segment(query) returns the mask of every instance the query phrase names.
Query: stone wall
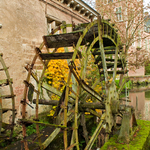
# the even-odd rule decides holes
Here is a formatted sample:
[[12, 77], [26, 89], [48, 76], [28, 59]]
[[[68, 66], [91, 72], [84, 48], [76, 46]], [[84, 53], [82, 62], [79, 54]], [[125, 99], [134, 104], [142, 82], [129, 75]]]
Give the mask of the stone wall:
[[[47, 34], [47, 20], [46, 15], [52, 16], [62, 21], [66, 21], [68, 23], [72, 23], [73, 20], [76, 24], [78, 23], [90, 21], [88, 19], [82, 16], [75, 11], [74, 11], [69, 8], [67, 8], [65, 4], [62, 4], [56, 1], [52, 1], [48, 0], [46, 4], [44, 1], [36, 0], [14, 0], [10, 1], [6, 0], [2, 0], [0, 3], [0, 24], [2, 24], [2, 28], [0, 28], [0, 53], [3, 53], [3, 57], [7, 66], [9, 66], [9, 72], [12, 79], [13, 77], [13, 84], [14, 92], [16, 95], [16, 107], [18, 115], [17, 117], [20, 117], [21, 111], [21, 106], [20, 101], [23, 97], [24, 85], [22, 81], [26, 79], [27, 73], [24, 68], [26, 64], [30, 63], [33, 58], [35, 54], [34, 50], [37, 45], [38, 47], [43, 40], [42, 36]], [[32, 115], [33, 110], [27, 106], [27, 112], [29, 116]], [[9, 106], [11, 101], [3, 101], [3, 107], [7, 107], [9, 102]], [[43, 69], [39, 66], [42, 64], [38, 63], [39, 69]], [[0, 90], [6, 93], [9, 91]], [[5, 77], [1, 75], [0, 79]]]
[[144, 76], [145, 74], [145, 67], [140, 67], [134, 70], [129, 70], [129, 71], [128, 75], [132, 77], [133, 76]]

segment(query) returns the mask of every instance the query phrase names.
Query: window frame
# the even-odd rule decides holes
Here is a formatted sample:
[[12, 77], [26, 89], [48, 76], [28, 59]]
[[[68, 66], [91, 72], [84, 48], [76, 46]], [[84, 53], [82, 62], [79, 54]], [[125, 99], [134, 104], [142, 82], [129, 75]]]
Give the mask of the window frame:
[[[115, 9], [116, 18], [118, 22], [119, 22], [123, 21], [122, 12], [122, 6], [118, 6], [120, 7], [117, 7]], [[118, 12], [117, 10], [118, 8]], [[119, 9], [120, 8], [120, 11]]]

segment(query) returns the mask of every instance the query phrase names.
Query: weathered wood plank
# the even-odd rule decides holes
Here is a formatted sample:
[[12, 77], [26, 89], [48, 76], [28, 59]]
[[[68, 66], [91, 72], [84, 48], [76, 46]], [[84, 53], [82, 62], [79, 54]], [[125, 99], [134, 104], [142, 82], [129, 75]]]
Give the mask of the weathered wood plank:
[[[102, 61], [102, 58], [100, 56], [96, 58], [94, 64], [96, 64], [100, 61]], [[113, 62], [115, 61], [115, 59], [106, 58], [106, 61]], [[121, 62], [121, 59], [119, 59], [116, 61]]]
[[52, 48], [65, 47], [70, 47], [74, 45], [75, 43], [75, 46], [80, 36], [80, 34], [82, 34], [81, 32], [77, 32], [75, 33], [69, 33], [56, 35], [46, 36], [43, 37], [44, 41], [48, 48]]
[[[105, 49], [103, 50], [115, 50], [116, 48], [116, 46], [108, 46], [103, 48]], [[101, 50], [99, 49], [101, 48], [96, 48], [93, 52], [93, 53]]]
[[[53, 35], [43, 36], [44, 41], [48, 48], [52, 48], [65, 47], [72, 47], [72, 46], [77, 44], [79, 38], [82, 34], [84, 30], [84, 28], [80, 29], [70, 33], [61, 34], [57, 35]], [[94, 37], [98, 36], [98, 30], [97, 26], [93, 26], [93, 27], [89, 29], [82, 42], [81, 45], [85, 45], [88, 41], [89, 42], [93, 41]]]
[[[52, 92], [52, 93], [57, 95], [60, 96], [62, 95], [62, 93], [56, 89], [45, 82], [43, 82], [42, 85], [43, 88], [50, 92]], [[68, 96], [72, 98], [75, 99], [75, 96], [72, 94], [71, 94]]]
[[[116, 74], [125, 74], [129, 71], [127, 70], [118, 70], [117, 69]], [[108, 71], [107, 70], [108, 74], [113, 74], [113, 71]], [[104, 71], [100, 71], [100, 74], [104, 74]]]
[[[107, 67], [107, 69], [114, 68], [114, 63], [106, 63]], [[117, 68], [123, 68], [122, 63], [118, 63], [117, 66]], [[99, 69], [102, 69], [103, 67], [102, 63], [101, 62], [98, 66]]]
[[[57, 106], [59, 101], [55, 100], [51, 100], [39, 99], [39, 104], [46, 105], [48, 105]], [[33, 99], [33, 103], [35, 104], [36, 103], [36, 99]]]
[[0, 98], [5, 99], [12, 98], [16, 96], [14, 95], [1, 95]]
[[[43, 36], [44, 42], [47, 47], [50, 48], [67, 47], [73, 47], [71, 46], [76, 45], [79, 38], [82, 34], [85, 28], [82, 28], [74, 32], [63, 34], [55, 35], [51, 35]], [[81, 45], [84, 45], [89, 42], [93, 41], [94, 38], [98, 36], [98, 27], [99, 26], [95, 25], [93, 27], [89, 29], [82, 42]], [[114, 36], [113, 34], [115, 34], [116, 34], [114, 30], [115, 29], [110, 28], [108, 32], [107, 31], [108, 36], [111, 32], [114, 33], [111, 35], [113, 39]], [[109, 46], [111, 45], [108, 45], [108, 42], [105, 37], [104, 39], [105, 39], [104, 41], [104, 45]]]
[[[105, 107], [102, 103], [98, 102], [93, 102], [95, 103], [80, 103], [79, 106], [84, 109], [88, 108], [91, 109], [105, 109]], [[55, 100], [51, 100], [39, 99], [39, 104], [46, 105], [50, 105], [57, 106], [59, 101]], [[35, 104], [36, 103], [36, 99], [33, 99], [33, 103]]]
[[27, 124], [25, 123], [30, 124], [34, 124], [32, 123], [36, 124], [40, 124], [42, 125], [49, 126], [59, 128], [66, 128], [66, 126], [53, 124], [45, 123], [38, 121], [29, 120], [25, 119], [19, 119], [20, 123]]
[[[43, 59], [41, 60], [45, 60], [58, 59], [71, 59], [73, 55], [73, 52], [66, 52], [64, 53], [46, 53], [40, 54], [40, 57]], [[80, 56], [81, 59], [81, 55], [80, 54], [78, 58], [78, 54], [76, 57], [77, 60]]]
[[[105, 51], [105, 55], [114, 54], [115, 54], [115, 50], [111, 50], [113, 51]], [[94, 55], [101, 55], [100, 51], [96, 52], [95, 51]]]

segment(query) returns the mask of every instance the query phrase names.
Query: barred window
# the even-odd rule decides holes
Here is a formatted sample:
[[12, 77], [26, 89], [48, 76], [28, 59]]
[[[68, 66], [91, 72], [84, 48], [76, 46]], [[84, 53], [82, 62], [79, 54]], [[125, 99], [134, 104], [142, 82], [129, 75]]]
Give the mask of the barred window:
[[122, 12], [121, 7], [117, 7], [116, 10], [116, 15], [117, 21], [121, 21], [122, 19]]
[[147, 28], [148, 27], [144, 26], [144, 31], [147, 32]]

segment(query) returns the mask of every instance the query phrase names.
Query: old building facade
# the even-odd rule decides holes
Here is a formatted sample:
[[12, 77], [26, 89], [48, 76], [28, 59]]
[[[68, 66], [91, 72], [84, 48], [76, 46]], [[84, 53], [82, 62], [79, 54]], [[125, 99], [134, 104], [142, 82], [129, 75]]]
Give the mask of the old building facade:
[[111, 22], [116, 25], [114, 26], [119, 30], [117, 31], [121, 34], [122, 42], [124, 43], [125, 51], [127, 50], [129, 52], [126, 55], [128, 59], [128, 68], [129, 70], [128, 75], [131, 76], [141, 76], [145, 75], [145, 71], [144, 62], [149, 56], [150, 46], [149, 48], [150, 43], [148, 43], [148, 42], [150, 38], [149, 33], [144, 32], [144, 20], [145, 16], [143, 13], [143, 0], [135, 0], [131, 1], [127, 0], [97, 0], [96, 3], [96, 7], [98, 12], [106, 19], [111, 19]]
[[[14, 92], [16, 96], [16, 104], [15, 104], [17, 111], [18, 117], [20, 117], [21, 111], [21, 106], [20, 102], [23, 97], [24, 85], [23, 81], [26, 79], [27, 72], [24, 68], [26, 64], [30, 63], [35, 53], [34, 49], [41, 44], [42, 40], [43, 42], [42, 36], [48, 34], [52, 28], [54, 28], [62, 23], [62, 21], [66, 21], [66, 23], [74, 23], [76, 24], [85, 22], [89, 22], [96, 17], [98, 13], [81, 0], [34, 0], [30, 1], [24, 0], [13, 0], [11, 1], [5, 0], [0, 1], [0, 14], [1, 12], [0, 19], [0, 53], [3, 53], [3, 57], [6, 63], [9, 68], [10, 75], [13, 80], [13, 84]], [[6, 99], [3, 103], [3, 107], [11, 106]], [[29, 116], [32, 115], [32, 108], [29, 107], [27, 112]], [[40, 70], [41, 64], [36, 64], [36, 71]], [[1, 88], [0, 91], [2, 93], [7, 93], [8, 91]], [[3, 78], [3, 75], [1, 74], [0, 78]]]

